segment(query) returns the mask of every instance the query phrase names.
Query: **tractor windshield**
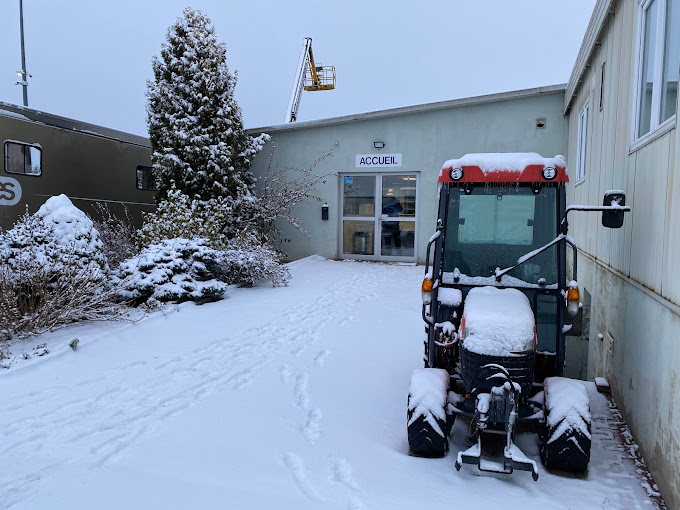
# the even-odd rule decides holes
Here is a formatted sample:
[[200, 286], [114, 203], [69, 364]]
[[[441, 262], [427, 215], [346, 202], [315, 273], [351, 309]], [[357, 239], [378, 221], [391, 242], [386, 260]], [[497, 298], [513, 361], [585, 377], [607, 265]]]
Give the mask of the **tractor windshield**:
[[[460, 272], [462, 284], [480, 285], [488, 284], [479, 277], [486, 279], [492, 276], [496, 268], [507, 268], [515, 265], [520, 257], [551, 242], [557, 236], [557, 187], [544, 186], [536, 193], [527, 185], [503, 185], [476, 186], [468, 195], [463, 188], [451, 187], [449, 194], [444, 263], [444, 272]], [[520, 283], [511, 279], [516, 278], [529, 286], [550, 286], [557, 283], [558, 261], [557, 247], [553, 246], [542, 253], [520, 265], [502, 279], [509, 285], [516, 286]]]

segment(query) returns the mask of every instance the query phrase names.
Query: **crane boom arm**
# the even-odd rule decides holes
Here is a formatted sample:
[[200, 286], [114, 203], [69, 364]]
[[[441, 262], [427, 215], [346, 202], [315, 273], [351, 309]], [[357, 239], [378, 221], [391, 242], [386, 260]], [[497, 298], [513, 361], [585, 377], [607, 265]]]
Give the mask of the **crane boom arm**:
[[[311, 48], [312, 38], [305, 38], [305, 43], [299, 59], [295, 83], [290, 97], [286, 120], [287, 123], [296, 121], [305, 79], [309, 63], [308, 55], [311, 55]], [[316, 72], [312, 65], [312, 73]]]

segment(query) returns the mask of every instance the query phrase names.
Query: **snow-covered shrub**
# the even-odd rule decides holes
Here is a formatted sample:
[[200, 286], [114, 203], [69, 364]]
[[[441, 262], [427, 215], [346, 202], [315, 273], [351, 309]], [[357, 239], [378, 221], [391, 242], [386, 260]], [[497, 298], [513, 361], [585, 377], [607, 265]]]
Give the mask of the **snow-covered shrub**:
[[191, 239], [200, 238], [207, 239], [211, 247], [217, 249], [225, 247], [228, 241], [224, 232], [226, 224], [230, 221], [231, 210], [230, 201], [223, 197], [214, 198], [206, 201], [192, 200], [177, 189], [173, 182], [166, 198], [158, 203], [157, 209], [150, 213], [143, 213], [144, 221], [143, 227], [137, 232], [137, 244], [142, 247], [146, 247], [164, 240], [178, 238]]
[[160, 301], [198, 301], [218, 299], [222, 297], [228, 285], [225, 280], [221, 262], [221, 252], [209, 247], [207, 241], [202, 239], [191, 240], [178, 238], [178, 239], [165, 240], [144, 249], [136, 256], [123, 262], [118, 271], [120, 278], [126, 279], [130, 282], [123, 287], [122, 295], [126, 298], [141, 302], [150, 298]]
[[106, 203], [95, 203], [93, 206], [96, 212], [97, 217], [90, 217], [103, 245], [103, 251], [110, 267], [117, 267], [120, 262], [134, 255], [138, 252], [135, 241], [137, 231], [127, 208], [123, 206], [123, 216], [119, 217], [113, 214]]
[[230, 73], [226, 61], [226, 45], [218, 41], [211, 20], [201, 12], [187, 8], [182, 15], [169, 29], [159, 57], [154, 57], [152, 61], [154, 80], [147, 83], [147, 119], [152, 150], [152, 161], [157, 179], [157, 202], [166, 197], [174, 179], [182, 194], [202, 200], [220, 196], [234, 198], [253, 195], [255, 179], [249, 170], [252, 159], [263, 147], [267, 134], [254, 139], [245, 133], [240, 109], [234, 97], [237, 76]]
[[273, 248], [266, 244], [253, 243], [248, 235], [241, 238], [234, 238], [231, 243], [232, 248], [224, 251], [223, 261], [229, 282], [249, 286], [255, 285], [264, 280], [270, 280], [275, 287], [287, 285], [290, 278], [289, 270], [279, 262], [279, 256]]
[[210, 241], [206, 239], [176, 239], [164, 240], [145, 248], [136, 256], [122, 263], [117, 273], [119, 278], [125, 280], [121, 293], [123, 297], [141, 303], [149, 300], [162, 301], [209, 301], [222, 298], [229, 284], [253, 285], [265, 279], [270, 279], [275, 286], [287, 283], [288, 275], [287, 269], [277, 263], [272, 249], [265, 246], [256, 247], [245, 250], [234, 248], [220, 250], [210, 247]]
[[63, 260], [80, 267], [90, 267], [93, 277], [102, 279], [108, 270], [108, 266], [102, 243], [92, 221], [81, 211], [75, 207], [69, 199], [63, 194], [48, 199], [34, 215], [24, 214], [11, 229], [0, 235], [0, 258], [11, 266], [15, 266], [21, 262], [27, 264], [37, 263], [54, 272], [59, 272], [63, 266]]
[[117, 303], [119, 299], [116, 291], [108, 287], [106, 279], [108, 267], [102, 244], [91, 220], [75, 207], [65, 195], [49, 198], [35, 215], [24, 214], [11, 229], [0, 235], [0, 329], [5, 337], [37, 334], [79, 320], [92, 320], [121, 317], [126, 310]]
[[[184, 301], [188, 299], [205, 300], [211, 296], [204, 296], [188, 282], [184, 284], [185, 290], [180, 294], [168, 292], [170, 281], [192, 282], [195, 277], [188, 268], [193, 267], [188, 259], [186, 266], [180, 265], [173, 266], [177, 271], [170, 274], [167, 264], [169, 258], [186, 260], [189, 239], [197, 240], [195, 245], [201, 247], [200, 256], [208, 257], [221, 266], [213, 271], [215, 279], [229, 284], [254, 285], [263, 280], [270, 280], [275, 286], [288, 284], [288, 270], [279, 263], [279, 257], [275, 250], [261, 241], [256, 231], [241, 217], [235, 215], [226, 198], [219, 197], [204, 201], [191, 199], [173, 187], [169, 190], [167, 199], [160, 202], [155, 212], [144, 215], [144, 225], [138, 233], [138, 243], [148, 249], [121, 265], [120, 276], [133, 275], [136, 266], [140, 267], [141, 274], [132, 297], [138, 300], [143, 300], [150, 296], [163, 301]], [[170, 279], [159, 279], [153, 267], [153, 261]], [[150, 284], [160, 287], [152, 291]]]

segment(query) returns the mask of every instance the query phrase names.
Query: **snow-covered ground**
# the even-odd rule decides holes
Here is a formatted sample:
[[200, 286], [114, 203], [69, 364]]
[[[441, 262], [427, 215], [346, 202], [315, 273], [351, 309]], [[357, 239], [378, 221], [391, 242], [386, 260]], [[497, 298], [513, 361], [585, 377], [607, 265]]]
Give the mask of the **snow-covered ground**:
[[[0, 508], [33, 509], [178, 509], [448, 509], [452, 508], [555, 509], [643, 509], [657, 506], [644, 487], [647, 482], [616, 433], [620, 417], [590, 383], [588, 387], [593, 417], [593, 445], [590, 469], [585, 477], [557, 476], [541, 468], [538, 483], [523, 471], [508, 475], [485, 474], [468, 465], [455, 472], [455, 452], [468, 447], [465, 422], [456, 421], [449, 456], [439, 459], [409, 457], [406, 435], [406, 402], [411, 372], [422, 365], [423, 324], [419, 314], [422, 267], [329, 261], [313, 257], [291, 264], [291, 286], [231, 289], [224, 301], [198, 306], [191, 303], [173, 306], [133, 323], [98, 323], [77, 325], [12, 347], [14, 356], [46, 342], [49, 355], [18, 361], [0, 374]], [[532, 459], [539, 461], [535, 435], [520, 435], [517, 442]], [[67, 344], [76, 338], [80, 339], [76, 353]]]

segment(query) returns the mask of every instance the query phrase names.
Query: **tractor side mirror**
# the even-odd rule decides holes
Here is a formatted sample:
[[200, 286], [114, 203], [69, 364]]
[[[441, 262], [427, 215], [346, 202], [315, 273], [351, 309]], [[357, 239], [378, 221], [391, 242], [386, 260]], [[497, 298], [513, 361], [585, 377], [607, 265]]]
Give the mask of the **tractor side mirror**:
[[[624, 221], [624, 210], [609, 209], [602, 212], [602, 226], [609, 228], [622, 228]], [[621, 191], [609, 191], [605, 193], [603, 200], [603, 206], [618, 206], [622, 207], [625, 206], [625, 193]]]

